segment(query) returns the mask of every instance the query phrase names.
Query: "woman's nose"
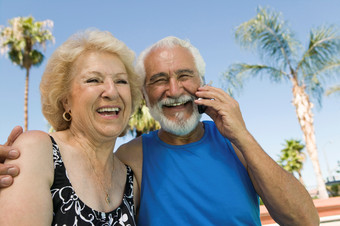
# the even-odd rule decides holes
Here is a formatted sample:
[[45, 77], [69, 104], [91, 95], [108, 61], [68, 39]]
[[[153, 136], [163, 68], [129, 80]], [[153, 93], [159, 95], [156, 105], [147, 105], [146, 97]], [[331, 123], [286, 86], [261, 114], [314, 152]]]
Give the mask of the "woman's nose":
[[104, 90], [102, 94], [102, 96], [109, 99], [113, 99], [117, 97], [118, 94], [117, 89], [115, 85], [114, 81], [111, 80], [113, 79], [108, 79], [104, 81]]

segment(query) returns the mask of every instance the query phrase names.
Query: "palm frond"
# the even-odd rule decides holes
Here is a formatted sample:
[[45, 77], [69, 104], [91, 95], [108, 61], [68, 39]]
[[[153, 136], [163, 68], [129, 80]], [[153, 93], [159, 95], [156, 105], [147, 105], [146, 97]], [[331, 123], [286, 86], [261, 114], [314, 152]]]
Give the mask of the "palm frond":
[[46, 45], [48, 41], [54, 42], [54, 38], [51, 31], [53, 26], [53, 22], [49, 20], [41, 21], [35, 21], [33, 17], [29, 16], [30, 17], [16, 17], [10, 20], [9, 21], [10, 27], [1, 27], [0, 32], [0, 43], [1, 53], [7, 52], [11, 60], [22, 68], [30, 67], [31, 65], [35, 66], [39, 66], [43, 59], [43, 54], [38, 50], [42, 47], [44, 50]]
[[12, 48], [8, 51], [8, 55], [13, 64], [20, 66], [22, 69], [22, 65], [21, 63], [23, 60], [23, 56], [21, 51], [16, 49], [17, 48]]
[[300, 171], [303, 167], [303, 164], [306, 156], [303, 150], [305, 146], [306, 145], [302, 144], [300, 140], [292, 139], [290, 140], [285, 140], [286, 144], [284, 144], [285, 148], [281, 150], [281, 154], [279, 159], [277, 162], [286, 170], [291, 173]]
[[335, 26], [331, 26], [327, 27], [323, 26], [318, 28], [311, 30], [310, 34], [310, 38], [308, 48], [304, 54], [300, 62], [298, 63], [297, 70], [301, 69], [304, 75], [309, 75], [322, 70], [328, 65], [334, 61], [334, 59], [339, 58], [340, 52], [340, 37], [338, 34], [338, 30]]
[[312, 73], [308, 75], [305, 71], [303, 80], [306, 87], [306, 90], [309, 95], [316, 101], [317, 105], [317, 107], [321, 107], [322, 105], [322, 99], [324, 92], [323, 84], [333, 75], [338, 75], [340, 72], [340, 60], [336, 60], [330, 59], [330, 60], [326, 62], [319, 68], [314, 71], [309, 71]]
[[294, 35], [288, 27], [285, 21], [283, 21], [280, 14], [269, 10], [265, 8], [260, 7], [257, 11], [257, 15], [252, 19], [244, 23], [237, 27], [235, 33], [235, 37], [238, 42], [242, 47], [249, 48], [257, 48], [258, 52], [263, 59], [269, 59], [271, 63], [285, 66], [283, 68], [290, 67], [298, 48], [300, 47], [300, 43], [294, 38]]
[[340, 59], [331, 59], [326, 63], [318, 70], [312, 71], [312, 74], [306, 74], [306, 77], [326, 77], [336, 74], [339, 74], [340, 70]]
[[328, 96], [332, 94], [336, 94], [334, 93], [340, 94], [340, 85], [335, 85], [331, 87], [326, 90], [326, 95]]
[[325, 79], [331, 77], [329, 76], [340, 72], [340, 38], [337, 27], [333, 26], [326, 27], [322, 26], [311, 30], [310, 34], [310, 38], [308, 48], [304, 54], [301, 61], [299, 62], [296, 70], [299, 71], [306, 86], [306, 90], [309, 94], [316, 102], [318, 107], [321, 107], [322, 97], [324, 93], [324, 89], [322, 85]]
[[287, 75], [284, 71], [280, 70], [277, 69], [277, 68], [266, 65], [253, 65], [242, 63], [235, 63], [230, 66], [227, 70], [227, 71], [223, 73], [224, 85], [224, 89], [228, 91], [228, 93], [232, 95], [237, 92], [241, 90], [243, 86], [243, 82], [247, 80], [249, 77], [254, 76], [267, 76], [269, 77], [271, 81], [278, 82], [287, 77]]
[[36, 67], [40, 66], [44, 59], [44, 55], [40, 52], [36, 50], [33, 50], [30, 54], [30, 58], [32, 61], [32, 65]]

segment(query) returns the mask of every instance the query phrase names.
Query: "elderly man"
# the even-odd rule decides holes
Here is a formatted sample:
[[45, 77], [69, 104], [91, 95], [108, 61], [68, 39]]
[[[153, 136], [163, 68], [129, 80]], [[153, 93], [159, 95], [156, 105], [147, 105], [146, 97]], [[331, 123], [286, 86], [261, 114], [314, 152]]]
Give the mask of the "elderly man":
[[[139, 137], [121, 146], [117, 152], [118, 157], [125, 163], [131, 166], [136, 175], [141, 191], [141, 196], [138, 221], [138, 225], [260, 225], [258, 196], [260, 196], [275, 221], [283, 225], [319, 225], [319, 218], [310, 196], [303, 186], [290, 174], [285, 171], [266, 154], [247, 129], [241, 114], [238, 103], [221, 89], [207, 85], [203, 86], [205, 65], [198, 50], [188, 42], [174, 37], [166, 37], [143, 51], [137, 61], [136, 69], [144, 79], [143, 92], [148, 106], [153, 117], [161, 123], [161, 129]], [[206, 106], [206, 112], [214, 122], [208, 121], [200, 122], [199, 106]], [[0, 150], [4, 159], [11, 147], [2, 146]], [[15, 130], [10, 138], [15, 140], [15, 134], [21, 132]]]

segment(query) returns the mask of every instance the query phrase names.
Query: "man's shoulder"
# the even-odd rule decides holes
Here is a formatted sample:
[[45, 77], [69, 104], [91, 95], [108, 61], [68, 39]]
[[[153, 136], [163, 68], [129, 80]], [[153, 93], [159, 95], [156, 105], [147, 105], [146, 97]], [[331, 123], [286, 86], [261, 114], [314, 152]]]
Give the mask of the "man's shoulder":
[[127, 165], [131, 167], [136, 177], [137, 181], [140, 187], [142, 175], [143, 156], [142, 143], [142, 137], [138, 137], [120, 146], [115, 153], [115, 154], [120, 160], [122, 162]]
[[214, 126], [215, 127], [216, 126], [214, 121], [210, 120], [204, 120], [201, 122], [205, 125]]
[[120, 146], [117, 150], [115, 154], [120, 160], [126, 164], [130, 165], [132, 164], [139, 159], [142, 159], [142, 137], [138, 137]]
[[217, 130], [218, 132], [218, 130], [214, 121], [209, 120], [206, 120], [202, 121], [202, 122], [204, 126], [206, 132], [207, 130], [209, 133], [213, 133], [211, 132], [215, 133]]
[[143, 148], [142, 147], [142, 137], [140, 136], [131, 140], [126, 143], [122, 144], [117, 150], [117, 152], [128, 151], [132, 152], [136, 150], [137, 149]]

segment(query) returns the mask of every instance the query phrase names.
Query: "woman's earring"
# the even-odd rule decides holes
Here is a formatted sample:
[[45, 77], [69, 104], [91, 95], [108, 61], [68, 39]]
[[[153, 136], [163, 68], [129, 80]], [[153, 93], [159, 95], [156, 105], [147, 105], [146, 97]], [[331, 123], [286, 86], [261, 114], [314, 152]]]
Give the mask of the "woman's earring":
[[71, 113], [65, 111], [62, 116], [64, 120], [68, 122], [72, 120], [72, 118]]

